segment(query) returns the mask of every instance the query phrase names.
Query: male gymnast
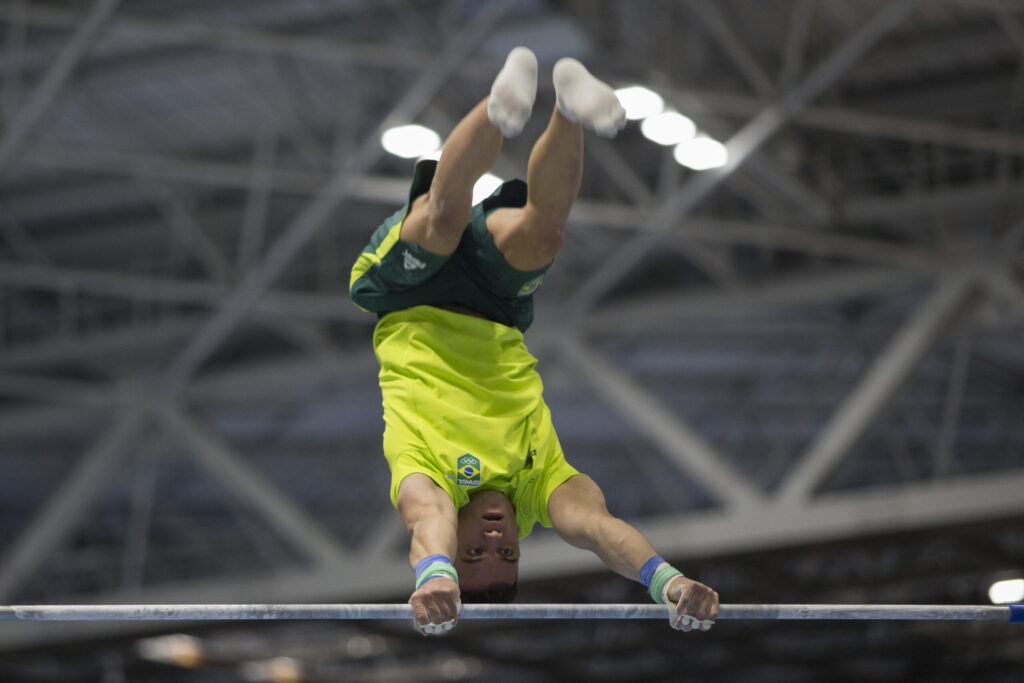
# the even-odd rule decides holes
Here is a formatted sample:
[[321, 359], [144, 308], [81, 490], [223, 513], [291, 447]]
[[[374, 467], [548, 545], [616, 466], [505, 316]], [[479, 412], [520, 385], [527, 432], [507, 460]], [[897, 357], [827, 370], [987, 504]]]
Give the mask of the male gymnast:
[[506, 601], [514, 597], [520, 556], [519, 542], [537, 522], [554, 529], [565, 542], [594, 552], [612, 571], [646, 585], [653, 600], [666, 604], [670, 624], [678, 630], [709, 630], [719, 613], [718, 593], [686, 577], [662, 559], [640, 531], [609, 513], [599, 485], [566, 462], [542, 395], [542, 381], [522, 338], [533, 317], [533, 296], [560, 248], [566, 223], [582, 177], [583, 127], [610, 138], [625, 124], [625, 113], [611, 88], [590, 74], [578, 60], [560, 59], [552, 71], [557, 102], [547, 127], [530, 152], [526, 182], [510, 180], [476, 206], [471, 203], [474, 184], [496, 161], [504, 138], [519, 135], [532, 111], [536, 93], [537, 59], [527, 47], [513, 48], [487, 96], [455, 126], [438, 160], [417, 163], [407, 204], [378, 227], [351, 271], [350, 293], [357, 306], [381, 316], [373, 334], [385, 420], [383, 450], [391, 471], [391, 499], [411, 537], [410, 562], [417, 576], [411, 599], [416, 630], [425, 635], [444, 633], [456, 624], [462, 600]]

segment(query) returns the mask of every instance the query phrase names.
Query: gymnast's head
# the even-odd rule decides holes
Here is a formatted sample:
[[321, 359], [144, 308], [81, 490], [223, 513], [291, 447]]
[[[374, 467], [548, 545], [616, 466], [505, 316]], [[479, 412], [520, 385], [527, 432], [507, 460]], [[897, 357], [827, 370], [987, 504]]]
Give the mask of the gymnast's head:
[[510, 602], [515, 598], [520, 553], [518, 531], [514, 508], [509, 498], [499, 491], [485, 490], [470, 494], [469, 502], [458, 511], [458, 549], [454, 564], [459, 575], [459, 583], [463, 602]]

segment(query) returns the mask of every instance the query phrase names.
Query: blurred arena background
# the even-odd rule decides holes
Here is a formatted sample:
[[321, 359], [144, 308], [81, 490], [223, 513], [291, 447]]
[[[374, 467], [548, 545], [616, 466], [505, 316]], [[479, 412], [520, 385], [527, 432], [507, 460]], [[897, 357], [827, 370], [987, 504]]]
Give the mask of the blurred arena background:
[[[390, 505], [371, 334], [375, 321], [347, 299], [348, 270], [377, 224], [405, 201], [413, 161], [384, 151], [382, 133], [413, 122], [444, 135], [484, 95], [510, 46], [528, 44], [543, 61], [537, 112], [523, 136], [507, 142], [494, 174], [517, 177], [553, 103], [549, 67], [558, 56], [575, 56], [616, 87], [644, 86], [694, 123], [699, 136], [722, 142], [727, 156], [705, 171], [678, 164], [675, 147], [651, 142], [635, 120], [611, 142], [588, 135], [583, 186], [561, 255], [537, 298], [537, 322], [527, 334], [567, 457], [604, 487], [612, 511], [636, 524], [682, 571], [718, 589], [724, 602], [988, 603], [993, 582], [1024, 577], [1024, 7], [1016, 0], [638, 0], [289, 0], [11, 0], [0, 9], [0, 603], [121, 602], [404, 602], [412, 587], [407, 537]], [[422, 639], [405, 623], [0, 624], [0, 679], [6, 683], [432, 680], [1019, 681], [1024, 652], [1021, 628], [989, 623], [721, 623], [709, 634], [678, 634], [659, 622], [467, 622], [443, 639]], [[519, 600], [526, 602], [645, 602], [645, 592], [539, 529], [524, 545]]]

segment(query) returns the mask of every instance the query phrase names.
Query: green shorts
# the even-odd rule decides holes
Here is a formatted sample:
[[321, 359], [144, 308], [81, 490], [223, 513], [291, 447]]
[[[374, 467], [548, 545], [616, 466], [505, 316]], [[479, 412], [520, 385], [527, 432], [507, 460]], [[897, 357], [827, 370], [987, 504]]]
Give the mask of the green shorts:
[[429, 190], [436, 167], [436, 161], [426, 160], [417, 163], [407, 203], [378, 227], [351, 270], [350, 295], [358, 307], [379, 315], [420, 305], [461, 305], [496, 322], [525, 331], [533, 321], [533, 294], [540, 285], [549, 266], [535, 271], [521, 271], [512, 267], [495, 244], [486, 224], [486, 215], [499, 208], [525, 206], [528, 186], [521, 180], [506, 181], [490, 196], [472, 207], [470, 220], [454, 253], [447, 257], [431, 253], [416, 244], [400, 239], [401, 227], [413, 201]]

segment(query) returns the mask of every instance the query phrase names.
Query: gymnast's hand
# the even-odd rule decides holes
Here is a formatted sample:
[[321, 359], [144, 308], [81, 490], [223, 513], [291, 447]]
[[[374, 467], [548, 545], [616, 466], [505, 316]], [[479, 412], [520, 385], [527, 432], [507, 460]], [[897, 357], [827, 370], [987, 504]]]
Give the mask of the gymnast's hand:
[[719, 612], [719, 596], [717, 592], [702, 584], [681, 576], [676, 578], [667, 586], [665, 602], [669, 611], [669, 621], [674, 629], [685, 631], [697, 630], [708, 631], [714, 624]]
[[415, 629], [422, 635], [440, 635], [450, 630], [455, 626], [461, 609], [460, 590], [455, 581], [445, 576], [426, 581], [411, 596], [409, 602], [413, 609]]

